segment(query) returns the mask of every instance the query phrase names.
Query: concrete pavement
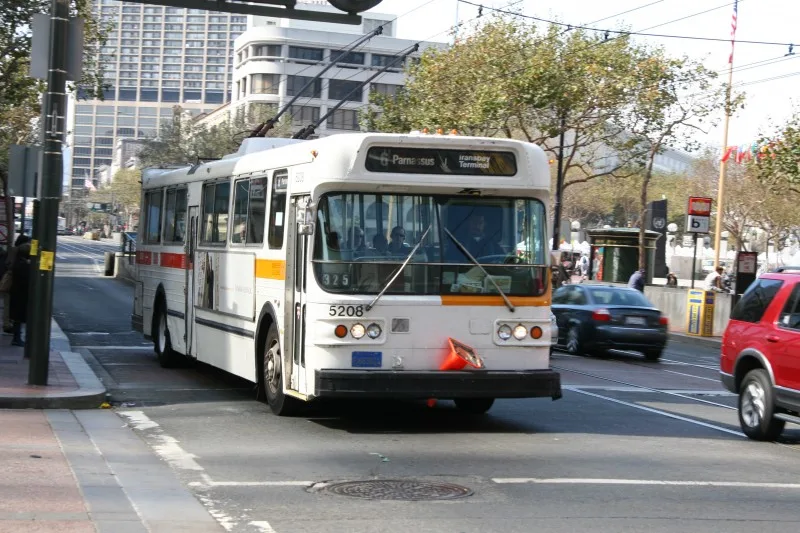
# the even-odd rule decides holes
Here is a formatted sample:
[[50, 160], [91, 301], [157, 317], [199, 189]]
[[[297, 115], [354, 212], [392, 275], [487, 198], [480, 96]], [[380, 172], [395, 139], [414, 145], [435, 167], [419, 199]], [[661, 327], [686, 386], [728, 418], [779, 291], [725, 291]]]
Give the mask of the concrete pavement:
[[10, 345], [11, 335], [4, 335], [0, 339], [0, 408], [30, 409], [55, 408], [90, 408], [97, 407], [104, 401], [106, 389], [80, 355], [72, 352], [66, 336], [54, 320], [51, 324], [51, 349], [49, 361], [48, 386], [28, 385], [29, 360], [24, 358], [24, 348]]

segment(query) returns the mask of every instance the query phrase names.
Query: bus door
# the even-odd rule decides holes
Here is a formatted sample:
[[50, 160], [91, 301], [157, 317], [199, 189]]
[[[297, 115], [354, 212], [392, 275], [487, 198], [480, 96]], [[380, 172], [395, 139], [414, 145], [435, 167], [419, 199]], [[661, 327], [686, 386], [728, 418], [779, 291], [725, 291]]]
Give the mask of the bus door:
[[306, 310], [306, 291], [307, 265], [309, 254], [310, 235], [305, 231], [301, 230], [302, 224], [295, 223], [298, 217], [298, 209], [303, 210], [305, 205], [311, 201], [309, 196], [294, 198], [291, 204], [291, 211], [287, 220], [287, 227], [291, 227], [291, 232], [289, 244], [294, 246], [293, 254], [286, 255], [293, 258], [292, 319], [291, 329], [292, 357], [291, 388], [302, 392], [306, 390], [305, 364]]
[[186, 260], [185, 301], [185, 337], [186, 355], [196, 357], [196, 352], [193, 348], [193, 341], [195, 308], [194, 301], [196, 293], [195, 290], [195, 278], [196, 248], [198, 240], [198, 220], [199, 206], [190, 206], [188, 212], [188, 224]]

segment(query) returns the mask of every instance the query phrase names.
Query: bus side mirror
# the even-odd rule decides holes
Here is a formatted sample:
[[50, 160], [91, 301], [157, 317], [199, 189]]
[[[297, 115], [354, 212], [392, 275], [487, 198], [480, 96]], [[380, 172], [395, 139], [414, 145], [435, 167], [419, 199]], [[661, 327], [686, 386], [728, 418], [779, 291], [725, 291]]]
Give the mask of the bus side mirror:
[[304, 205], [298, 205], [296, 213], [297, 230], [299, 235], [313, 235], [314, 231], [315, 205], [310, 202]]

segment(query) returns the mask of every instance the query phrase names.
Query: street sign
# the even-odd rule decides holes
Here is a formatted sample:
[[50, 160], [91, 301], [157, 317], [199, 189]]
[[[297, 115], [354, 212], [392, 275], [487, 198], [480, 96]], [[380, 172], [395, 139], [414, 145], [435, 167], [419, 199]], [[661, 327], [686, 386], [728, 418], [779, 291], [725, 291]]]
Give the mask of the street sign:
[[709, 217], [711, 213], [711, 208], [713, 200], [712, 198], [702, 197], [689, 197], [687, 214], [691, 215]]
[[694, 246], [694, 240], [692, 236], [690, 235], [684, 235], [682, 239], [682, 247], [686, 248], [690, 248]]
[[687, 232], [696, 233], [709, 233], [710, 220], [708, 216], [704, 216], [688, 215], [686, 228]]
[[42, 150], [41, 146], [31, 145], [11, 145], [9, 155], [9, 173], [8, 192], [10, 196], [33, 198], [37, 196], [38, 189], [37, 178], [40, 174], [40, 169], [42, 161]]

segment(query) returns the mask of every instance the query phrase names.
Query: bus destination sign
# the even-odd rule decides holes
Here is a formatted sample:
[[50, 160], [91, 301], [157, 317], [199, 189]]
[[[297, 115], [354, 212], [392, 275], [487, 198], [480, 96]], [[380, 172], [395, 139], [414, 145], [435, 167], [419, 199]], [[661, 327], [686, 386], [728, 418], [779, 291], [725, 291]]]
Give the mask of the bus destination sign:
[[366, 168], [372, 172], [429, 174], [444, 175], [475, 175], [514, 176], [517, 171], [516, 158], [512, 152], [499, 151], [415, 148], [409, 147], [384, 147], [374, 146], [367, 151]]

